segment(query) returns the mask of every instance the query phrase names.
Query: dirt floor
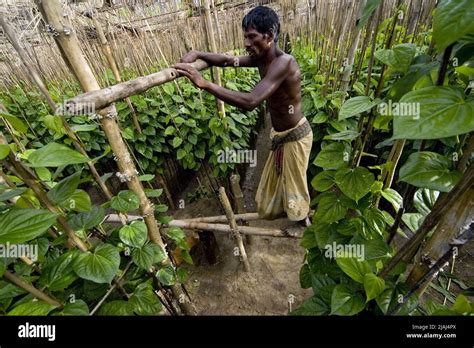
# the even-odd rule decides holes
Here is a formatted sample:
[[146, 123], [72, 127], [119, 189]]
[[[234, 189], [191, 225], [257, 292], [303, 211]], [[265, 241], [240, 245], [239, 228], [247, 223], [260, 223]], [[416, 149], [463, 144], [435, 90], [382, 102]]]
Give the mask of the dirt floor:
[[[246, 245], [251, 271], [245, 272], [238, 256], [233, 255], [235, 244], [229, 233], [215, 232], [218, 248], [218, 262], [212, 266], [206, 261], [194, 266], [185, 266], [188, 270], [190, 275], [187, 287], [199, 314], [204, 315], [284, 315], [288, 313], [291, 300], [295, 301], [291, 305], [293, 309], [311, 295], [311, 291], [301, 289], [299, 282], [299, 270], [303, 263], [304, 249], [299, 246], [299, 240], [295, 239], [252, 236], [250, 245]], [[256, 212], [254, 199], [256, 191], [269, 149], [270, 118], [268, 114], [255, 144], [257, 151], [257, 166], [249, 167], [241, 183], [247, 212]], [[176, 219], [203, 216], [222, 215], [217, 198], [206, 198], [187, 205], [184, 209], [177, 210], [173, 215]], [[291, 224], [286, 218], [269, 221], [250, 221], [250, 226], [281, 228]], [[184, 191], [183, 198], [190, 190], [196, 189], [196, 183], [191, 182], [188, 189]]]
[[[251, 244], [246, 246], [251, 269], [249, 273], [244, 272], [243, 266], [234, 252], [235, 244], [229, 233], [215, 232], [218, 248], [218, 262], [211, 266], [202, 255], [195, 257], [195, 266], [185, 265], [190, 275], [187, 287], [199, 315], [286, 315], [290, 309], [289, 298], [295, 299], [291, 306], [295, 308], [311, 295], [311, 289], [301, 289], [299, 282], [299, 271], [303, 261], [304, 249], [299, 246], [299, 240], [295, 239], [264, 237], [252, 237]], [[271, 125], [268, 113], [259, 134], [255, 146], [257, 150], [257, 166], [248, 168], [241, 182], [247, 212], [256, 212], [254, 197], [269, 150], [269, 134]], [[186, 204], [185, 208], [174, 211], [173, 216], [178, 219], [222, 214], [217, 198], [205, 198], [193, 203]], [[471, 240], [461, 251], [456, 264], [454, 274], [468, 286], [473, 286], [474, 272], [474, 240]], [[286, 218], [272, 221], [252, 221], [249, 226], [281, 228], [290, 224]], [[442, 303], [444, 298], [436, 291], [429, 288], [424, 299], [430, 298]], [[197, 190], [197, 181], [193, 180], [182, 194], [182, 198], [187, 202], [186, 194]], [[456, 295], [463, 291], [453, 282], [450, 291]]]

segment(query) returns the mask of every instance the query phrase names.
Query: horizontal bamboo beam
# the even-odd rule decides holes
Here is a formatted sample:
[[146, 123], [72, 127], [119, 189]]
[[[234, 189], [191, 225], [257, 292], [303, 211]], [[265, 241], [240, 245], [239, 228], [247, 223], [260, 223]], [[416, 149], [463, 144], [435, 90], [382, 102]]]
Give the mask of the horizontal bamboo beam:
[[[179, 219], [180, 221], [191, 222], [207, 222], [205, 223], [227, 222], [227, 218], [226, 215], [220, 215], [216, 216], [200, 217], [195, 218], [183, 219]], [[241, 220], [242, 221], [253, 221], [259, 219], [258, 213], [245, 213], [243, 214], [235, 214], [235, 218], [237, 221]], [[104, 222], [112, 223], [119, 222], [118, 215], [114, 214], [108, 214], [105, 219]], [[143, 217], [136, 215], [128, 215], [127, 218], [129, 222], [135, 220], [140, 219]]]
[[[219, 216], [214, 216], [200, 217], [185, 219], [181, 219], [179, 220], [190, 222], [227, 222], [227, 218], [226, 215], [217, 215]], [[252, 221], [261, 219], [258, 214], [259, 213], [242, 213], [240, 214], [236, 214], [234, 215], [236, 220], [239, 221]], [[310, 210], [308, 216], [312, 216], [314, 214], [314, 210]]]
[[[191, 222], [227, 222], [227, 218], [224, 214], [219, 216], [215, 216], [201, 217], [186, 219], [182, 219], [182, 221]], [[258, 220], [259, 218], [258, 213], [243, 213], [241, 214], [234, 214], [236, 221], [242, 220], [240, 221], [249, 221]]]
[[[227, 222], [227, 218], [226, 215], [219, 215], [217, 216], [199, 217], [195, 218], [183, 219], [179, 219], [180, 221], [191, 222], [210, 222], [214, 223], [219, 222]], [[244, 214], [235, 214], [235, 218], [238, 222], [240, 220], [243, 221], [253, 221], [259, 219], [258, 213], [246, 213]], [[103, 222], [113, 223], [119, 222], [117, 214], [108, 214]], [[128, 215], [127, 218], [129, 222], [135, 220], [140, 219], [143, 217], [136, 215]]]
[[[87, 112], [92, 106], [95, 110], [99, 110], [115, 102], [146, 91], [151, 88], [173, 80], [179, 77], [176, 69], [172, 68], [166, 68], [158, 72], [146, 76], [142, 76], [137, 78], [98, 90], [87, 92], [68, 100], [65, 104], [64, 111], [68, 113], [79, 114]], [[190, 64], [199, 71], [207, 68], [210, 66], [202, 59]]]
[[[196, 229], [219, 232], [232, 232], [230, 225], [212, 223], [194, 222], [189, 222], [181, 220], [171, 220], [167, 225], [171, 227], [178, 227], [188, 229]], [[237, 226], [237, 230], [239, 233], [251, 235], [261, 236], [276, 237], [297, 238], [301, 238], [301, 236], [294, 235], [290, 235], [279, 229], [263, 228], [247, 226]]]
[[[222, 224], [205, 222], [201, 222], [186, 220], [172, 220], [166, 224], [170, 227], [178, 227], [188, 229], [195, 229], [219, 232], [233, 232], [228, 224]], [[298, 235], [278, 229], [270, 228], [263, 228], [248, 226], [237, 226], [238, 232], [243, 234], [261, 236], [295, 238], [301, 238], [302, 236]], [[103, 222], [108, 223], [119, 223], [120, 221], [117, 214], [109, 214]], [[240, 216], [244, 215], [252, 217], [258, 213], [250, 213], [246, 214], [239, 214], [235, 215], [236, 219]], [[131, 221], [142, 218], [139, 216], [128, 216], [128, 220]], [[217, 218], [221, 218], [219, 215]]]

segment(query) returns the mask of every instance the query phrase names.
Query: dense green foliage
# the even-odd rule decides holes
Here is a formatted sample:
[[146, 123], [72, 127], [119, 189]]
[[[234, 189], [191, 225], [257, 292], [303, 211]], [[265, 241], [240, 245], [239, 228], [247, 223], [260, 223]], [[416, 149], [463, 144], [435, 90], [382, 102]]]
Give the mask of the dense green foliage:
[[[467, 52], [474, 42], [472, 31], [472, 7], [464, 0], [453, 10], [454, 2], [440, 1], [434, 16], [433, 38], [439, 55], [429, 53], [428, 47], [430, 35], [416, 39], [416, 45], [395, 41], [392, 47], [385, 47], [385, 36], [382, 29], [378, 34], [372, 77], [368, 82], [368, 67], [371, 54], [370, 48], [364, 55], [361, 76], [348, 92], [348, 97], [342, 104], [342, 93], [334, 89], [322, 94], [324, 78], [313, 66], [321, 54], [305, 44], [296, 45], [293, 52], [301, 65], [303, 76], [303, 110], [313, 126], [314, 138], [310, 168], [312, 188], [318, 192], [311, 203], [316, 209], [313, 219], [313, 225], [306, 230], [301, 245], [307, 250], [306, 261], [299, 273], [302, 288], [312, 288], [314, 295], [292, 313], [296, 315], [353, 315], [363, 312], [386, 314], [391, 312], [410, 289], [404, 278], [406, 264], [402, 262], [384, 279], [379, 276], [379, 272], [396, 251], [392, 244], [387, 244], [388, 232], [403, 201], [402, 195], [408, 184], [418, 188], [409, 209], [402, 216], [402, 223], [397, 232], [402, 239], [416, 231], [433, 206], [440, 192], [449, 192], [463, 175], [455, 169], [468, 134], [474, 130], [474, 99], [468, 85], [474, 74], [474, 57], [472, 49]], [[474, 309], [465, 296], [448, 297], [453, 304], [451, 310], [431, 300], [420, 304], [415, 294], [397, 310], [396, 314], [455, 314], [472, 313]], [[437, 85], [443, 50], [450, 45], [454, 45], [452, 54], [457, 64], [449, 63], [443, 85]], [[358, 154], [354, 151], [363, 132], [372, 119], [373, 129], [367, 141], [369, 152], [362, 152], [360, 165], [354, 160]], [[399, 167], [389, 160], [389, 152], [396, 139], [407, 139]], [[419, 106], [419, 114], [412, 110], [405, 114], [395, 112], [395, 106], [399, 101], [401, 105]], [[396, 182], [386, 188], [381, 173], [395, 171]], [[391, 18], [382, 23], [381, 28], [388, 28], [395, 19]], [[365, 11], [373, 11], [378, 1], [371, 1]], [[381, 80], [382, 64], [387, 69], [385, 80]], [[380, 96], [375, 94], [379, 83], [383, 83]], [[463, 29], [457, 25], [458, 21], [468, 23]], [[399, 33], [405, 29], [396, 26], [395, 36]], [[340, 252], [333, 250], [336, 245], [341, 247]], [[390, 114], [383, 110], [392, 106]], [[369, 84], [368, 94], [364, 87]], [[419, 149], [423, 141], [423, 150]]]
[[[166, 287], [186, 280], [186, 270], [161, 263], [167, 258], [163, 249], [149, 241], [147, 227], [143, 221], [134, 221], [122, 227], [112, 227], [103, 223], [107, 208], [123, 213], [135, 212], [139, 207], [139, 199], [132, 191], [124, 190], [100, 206], [95, 204], [83, 188], [92, 181], [84, 163], [91, 159], [99, 165], [113, 159], [107, 140], [94, 115], [70, 115], [67, 119], [72, 129], [82, 140], [89, 158], [74, 150], [59, 117], [52, 114], [35, 91], [23, 92], [23, 85], [1, 94], [1, 101], [8, 111], [1, 114], [12, 125], [11, 133], [4, 132], [10, 144], [0, 146], [0, 160], [18, 161], [31, 169], [38, 179], [38, 183], [47, 191], [47, 198], [60, 212], [54, 213], [44, 208], [32, 190], [25, 185], [24, 178], [7, 175], [15, 187], [2, 186], [0, 197], [0, 243], [25, 243], [38, 246], [39, 256], [34, 265], [28, 265], [13, 256], [0, 261], [0, 277], [7, 270], [65, 304], [64, 308], [57, 308], [43, 301], [32, 301], [32, 295], [5, 281], [0, 280], [0, 312], [10, 315], [86, 315], [106, 293], [113, 279], [124, 274], [124, 269], [130, 268], [123, 278], [123, 291], [130, 295], [126, 298], [118, 291], [113, 291], [99, 310], [99, 315], [157, 315], [163, 308], [154, 291], [159, 284]], [[259, 110], [245, 113], [226, 105], [227, 117], [221, 118], [216, 112], [215, 99], [208, 94], [202, 93], [185, 78], [174, 83], [169, 83], [131, 98], [142, 130], [141, 135], [135, 130], [131, 115], [131, 110], [125, 102], [116, 103], [123, 138], [127, 141], [143, 174], [139, 180], [146, 181], [153, 179], [155, 173], [161, 173], [166, 156], [173, 156], [186, 169], [197, 170], [205, 159], [214, 167], [214, 176], [224, 176], [234, 169], [235, 164], [217, 163], [217, 153], [224, 148], [248, 148]], [[223, 78], [227, 88], [249, 90], [255, 82], [256, 72], [246, 69], [227, 69]], [[178, 228], [168, 228], [163, 236], [169, 245], [180, 249], [183, 260], [192, 263], [184, 232]], [[67, 235], [62, 224], [56, 218], [62, 217], [89, 249], [86, 253], [65, 247]], [[63, 103], [61, 90], [68, 90], [65, 100], [79, 93], [78, 88], [66, 83], [56, 89], [52, 88], [52, 96], [57, 103]], [[155, 217], [165, 224], [170, 218], [162, 214], [168, 209], [163, 203], [155, 206]], [[148, 197], [160, 197], [162, 190], [145, 189]], [[14, 135], [26, 150], [22, 151], [13, 140]], [[55, 231], [57, 238], [47, 236], [47, 231]], [[109, 173], [102, 176], [104, 181], [113, 174]], [[203, 76], [210, 78], [208, 70]]]
[[[384, 278], [378, 274], [397, 250], [386, 240], [404, 199], [404, 191], [410, 185], [418, 188], [397, 232], [400, 239], [415, 232], [432, 209], [441, 192], [449, 192], [463, 175], [456, 168], [456, 162], [469, 133], [474, 130], [474, 100], [468, 86], [474, 73], [472, 8], [467, 0], [459, 0], [455, 9], [451, 2], [440, 0], [434, 15], [433, 30], [409, 43], [398, 39], [390, 46], [386, 46], [386, 34], [396, 17], [383, 22], [376, 40], [376, 52], [366, 51], [358, 81], [353, 83], [347, 94], [332, 87], [339, 77], [332, 76], [327, 80], [316, 64], [322, 53], [299, 41], [293, 44], [293, 53], [301, 66], [303, 95], [302, 108], [313, 127], [314, 141], [309, 172], [313, 192], [314, 224], [305, 231], [301, 244], [306, 250], [305, 262], [300, 271], [301, 286], [315, 293], [292, 314], [323, 315], [388, 314], [409, 291], [404, 275], [407, 264], [401, 263]], [[186, 270], [163, 263], [167, 253], [149, 240], [145, 221], [136, 221], [114, 228], [103, 223], [107, 208], [117, 213], [130, 213], [139, 209], [139, 199], [131, 190], [124, 190], [102, 205], [96, 205], [84, 189], [92, 180], [84, 162], [91, 160], [100, 166], [114, 158], [97, 120], [91, 115], [67, 117], [68, 121], [85, 146], [87, 157], [74, 150], [59, 117], [50, 112], [37, 91], [24, 92], [24, 85], [1, 93], [0, 100], [8, 111], [0, 114], [11, 126], [5, 133], [9, 144], [0, 144], [0, 158], [10, 165], [2, 168], [11, 185], [0, 186], [0, 243], [24, 243], [38, 247], [38, 258], [32, 266], [14, 257], [0, 260], [0, 276], [10, 272], [65, 305], [58, 308], [43, 301], [33, 301], [32, 295], [4, 280], [0, 280], [0, 313], [10, 315], [87, 315], [107, 292], [114, 279], [123, 275], [121, 291], [113, 291], [97, 313], [103, 315], [156, 315], [163, 309], [154, 291], [186, 280]], [[179, 79], [130, 98], [142, 130], [141, 135], [136, 131], [128, 105], [124, 102], [116, 103], [122, 134], [138, 162], [142, 181], [150, 181], [155, 173], [162, 173], [165, 160], [172, 155], [185, 169], [197, 170], [205, 159], [214, 167], [214, 175], [225, 177], [235, 168], [233, 164], [217, 162], [217, 153], [224, 148], [242, 149], [249, 146], [258, 111], [244, 113], [226, 104], [227, 118], [216, 114], [215, 99], [207, 93], [202, 93], [186, 79]], [[397, 310], [397, 314], [461, 314], [472, 312], [472, 305], [462, 294], [456, 299], [447, 294], [451, 309], [429, 301], [421, 305], [415, 295]], [[259, 77], [253, 69], [225, 69], [223, 80], [228, 89], [249, 91]], [[10, 170], [13, 161], [21, 162], [35, 177], [33, 181], [44, 190], [54, 209], [47, 209], [23, 178]], [[180, 248], [183, 260], [192, 263], [184, 232], [178, 228], [162, 229], [166, 243]], [[52, 97], [59, 104], [79, 93], [77, 85], [66, 81], [59, 85], [50, 84]], [[390, 149], [398, 139], [406, 139], [399, 167], [389, 160]], [[66, 246], [66, 224], [87, 247], [85, 252]], [[444, 52], [451, 50], [457, 64], [448, 64], [444, 80], [437, 84]], [[394, 111], [394, 102], [420, 106], [402, 116]], [[155, 205], [155, 217], [162, 223], [169, 221], [166, 205]], [[359, 25], [363, 26], [381, 1], [370, 1]], [[327, 246], [360, 246], [361, 255], [357, 249], [330, 250]], [[387, 186], [382, 175], [395, 173], [395, 182]], [[163, 190], [146, 190], [148, 197], [159, 197]], [[431, 38], [436, 42], [437, 55], [428, 50]], [[404, 28], [395, 25], [395, 36], [402, 39]], [[369, 78], [368, 67], [372, 53], [376, 59]], [[134, 78], [133, 73], [125, 72], [124, 79]], [[101, 173], [105, 181], [114, 173]]]

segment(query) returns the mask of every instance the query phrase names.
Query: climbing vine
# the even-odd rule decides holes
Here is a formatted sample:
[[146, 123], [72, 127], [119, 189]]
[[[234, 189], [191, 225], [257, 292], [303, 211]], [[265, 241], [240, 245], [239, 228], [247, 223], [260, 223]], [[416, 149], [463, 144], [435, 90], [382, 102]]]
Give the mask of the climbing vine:
[[[363, 312], [404, 315], [463, 314], [472, 313], [473, 307], [462, 293], [455, 299], [451, 296], [452, 305], [448, 308], [430, 300], [421, 303], [414, 289], [421, 284], [406, 279], [412, 259], [397, 262], [387, 271], [387, 265], [411, 235], [419, 233], [425, 219], [435, 208], [440, 195], [447, 195], [462, 179], [464, 168], [458, 166], [462, 155], [471, 162], [473, 154], [463, 152], [470, 134], [474, 129], [472, 86], [473, 76], [473, 27], [467, 16], [472, 16], [472, 8], [466, 0], [458, 2], [455, 9], [453, 2], [440, 0], [434, 14], [432, 31], [407, 43], [400, 40], [387, 40], [387, 36], [380, 31], [376, 40], [376, 50], [365, 54], [358, 81], [354, 81], [345, 101], [345, 93], [335, 90], [322, 94], [324, 76], [313, 68], [319, 54], [303, 44], [294, 48], [294, 55], [299, 58], [303, 73], [303, 109], [313, 126], [314, 140], [310, 170], [312, 175], [311, 186], [317, 193], [311, 204], [315, 207], [312, 226], [306, 229], [300, 245], [307, 250], [304, 264], [300, 271], [300, 283], [303, 288], [312, 288], [314, 294], [292, 313], [296, 315], [355, 315]], [[399, 15], [394, 16], [381, 23], [382, 28], [394, 27], [393, 38], [403, 38], [399, 33], [404, 28], [394, 25]], [[368, 18], [375, 7], [368, 3], [363, 16]], [[436, 51], [431, 51], [429, 44], [433, 39]], [[373, 67], [370, 56], [375, 58]]]

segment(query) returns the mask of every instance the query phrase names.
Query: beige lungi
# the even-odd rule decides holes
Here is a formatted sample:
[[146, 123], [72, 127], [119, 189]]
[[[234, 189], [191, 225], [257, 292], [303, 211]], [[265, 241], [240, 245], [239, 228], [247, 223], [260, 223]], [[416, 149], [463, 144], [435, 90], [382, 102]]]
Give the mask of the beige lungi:
[[[264, 167], [256, 195], [255, 200], [257, 204], [257, 211], [260, 218], [267, 219], [273, 219], [281, 217], [285, 212], [289, 220], [296, 221], [304, 219], [308, 216], [310, 199], [307, 183], [307, 171], [313, 136], [311, 132], [300, 140], [284, 143], [282, 170], [281, 174], [277, 175], [274, 162], [275, 158], [274, 152], [271, 151]], [[276, 132], [272, 127], [270, 135], [270, 139], [276, 136], [284, 136], [305, 122], [307, 118], [302, 118], [298, 124], [293, 128], [280, 132]]]

